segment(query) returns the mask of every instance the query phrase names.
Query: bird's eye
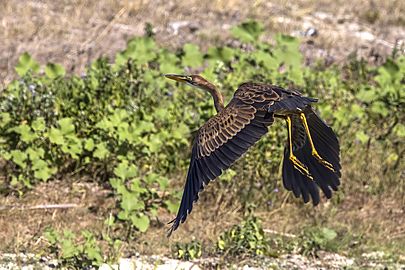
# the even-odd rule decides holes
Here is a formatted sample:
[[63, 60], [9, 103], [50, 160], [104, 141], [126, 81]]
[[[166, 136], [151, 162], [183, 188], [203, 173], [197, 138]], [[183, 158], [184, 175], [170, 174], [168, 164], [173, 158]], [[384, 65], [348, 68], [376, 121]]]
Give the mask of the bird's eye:
[[193, 84], [194, 82], [192, 77], [191, 76], [187, 76], [186, 79], [189, 83]]

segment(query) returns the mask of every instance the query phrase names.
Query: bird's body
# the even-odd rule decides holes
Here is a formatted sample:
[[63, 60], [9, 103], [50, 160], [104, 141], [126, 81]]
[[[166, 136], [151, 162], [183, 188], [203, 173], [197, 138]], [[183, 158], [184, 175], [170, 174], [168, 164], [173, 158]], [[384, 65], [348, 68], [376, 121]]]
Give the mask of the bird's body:
[[284, 152], [283, 169], [283, 184], [288, 190], [292, 190], [296, 197], [302, 196], [305, 202], [312, 198], [314, 205], [319, 203], [319, 196], [318, 185], [329, 199], [332, 194], [331, 189], [336, 190], [340, 182], [340, 171], [339, 144], [335, 134], [315, 113], [310, 104], [317, 101], [316, 99], [304, 97], [297, 91], [290, 91], [274, 85], [258, 83], [245, 83], [239, 86], [231, 100], [225, 108], [223, 101], [223, 97], [216, 87], [197, 74], [189, 76], [169, 74], [165, 77], [178, 81], [183, 82], [210, 92], [213, 97], [217, 114], [211, 118], [199, 129], [194, 142], [185, 187], [177, 217], [173, 220], [169, 235], [178, 228], [179, 224], [185, 221], [187, 216], [192, 210], [194, 202], [198, 200], [198, 193], [212, 180], [219, 176], [223, 171], [227, 169], [263, 136], [267, 133], [269, 126], [273, 123], [275, 118], [281, 118], [286, 120], [288, 129], [289, 139]]

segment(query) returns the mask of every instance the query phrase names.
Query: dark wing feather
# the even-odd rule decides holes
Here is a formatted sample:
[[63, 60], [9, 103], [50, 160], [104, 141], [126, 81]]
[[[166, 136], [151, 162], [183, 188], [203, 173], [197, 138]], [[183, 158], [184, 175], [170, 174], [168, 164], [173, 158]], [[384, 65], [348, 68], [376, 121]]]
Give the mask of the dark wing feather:
[[168, 236], [181, 225], [179, 224], [185, 221], [193, 206], [193, 202], [197, 201], [199, 192], [203, 189], [205, 184], [219, 176], [223, 171], [227, 169], [267, 132], [267, 127], [274, 122], [273, 113], [268, 110], [276, 101], [279, 101], [281, 96], [286, 94], [285, 90], [279, 87], [273, 85], [256, 83], [243, 83], [235, 92], [234, 97], [225, 109], [207, 121], [199, 130], [193, 145], [192, 154], [184, 190], [179, 210], [175, 219], [171, 221], [172, 225], [169, 231]]
[[312, 109], [311, 107], [307, 107], [304, 111], [306, 115], [309, 127], [314, 144], [320, 155], [333, 165], [335, 172], [331, 171], [319, 163], [312, 155], [312, 150], [304, 128], [298, 115], [292, 115], [292, 130], [293, 152], [299, 160], [303, 162], [308, 168], [313, 177], [313, 181], [296, 170], [288, 159], [289, 155], [289, 149], [288, 145], [285, 147], [283, 165], [283, 183], [286, 189], [292, 191], [296, 197], [302, 196], [304, 202], [308, 202], [311, 196], [314, 205], [317, 205], [320, 201], [318, 186], [329, 200], [332, 195], [332, 190], [336, 191], [340, 185], [341, 169], [339, 153], [340, 153], [339, 144], [336, 135], [330, 127], [323, 121], [319, 117]]
[[205, 187], [202, 183], [207, 184], [212, 180], [221, 175], [223, 171], [227, 169], [239, 158], [257, 141], [268, 132], [267, 127], [274, 121], [273, 117], [265, 112], [256, 110], [252, 105], [248, 105], [234, 98], [227, 107], [221, 112], [209, 120], [204, 126], [200, 128], [193, 145], [191, 158], [183, 195], [177, 217], [171, 221], [172, 225], [168, 233], [168, 237], [182, 223], [186, 220], [187, 215], [192, 211], [193, 205], [198, 199], [198, 193]]

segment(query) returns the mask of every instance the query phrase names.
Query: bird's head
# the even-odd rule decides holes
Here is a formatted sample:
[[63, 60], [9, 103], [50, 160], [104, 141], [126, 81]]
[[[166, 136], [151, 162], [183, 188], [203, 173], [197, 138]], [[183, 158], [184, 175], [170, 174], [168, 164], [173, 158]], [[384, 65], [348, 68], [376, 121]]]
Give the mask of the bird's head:
[[209, 91], [211, 92], [213, 88], [214, 90], [215, 86], [201, 76], [199, 75], [187, 75], [169, 74], [165, 74], [164, 76], [169, 79], [170, 79], [183, 83], [185, 83], [193, 87], [194, 87]]

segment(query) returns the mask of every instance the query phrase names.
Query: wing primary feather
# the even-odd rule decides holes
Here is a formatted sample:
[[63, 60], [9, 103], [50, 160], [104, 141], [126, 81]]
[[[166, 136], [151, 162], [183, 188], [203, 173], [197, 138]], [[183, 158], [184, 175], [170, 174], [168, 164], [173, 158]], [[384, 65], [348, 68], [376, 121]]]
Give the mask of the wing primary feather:
[[231, 139], [230, 141], [228, 141], [226, 145], [231, 151], [235, 153], [237, 157], [239, 157], [247, 150], [242, 148], [241, 147], [234, 143], [233, 142]]
[[212, 157], [213, 158], [212, 152], [211, 155], [207, 157], [204, 157], [204, 161], [205, 161], [209, 169], [213, 174], [215, 176], [214, 179], [222, 173], [221, 169], [219, 169], [217, 165], [213, 163]]
[[204, 184], [208, 184], [209, 181], [211, 176], [210, 175], [210, 171], [209, 173], [205, 167], [205, 165], [201, 164], [201, 159], [197, 159], [199, 160], [196, 160], [196, 163], [199, 170], [202, 174], [203, 175], [203, 179], [202, 179], [204, 183]]
[[229, 164], [229, 167], [236, 159], [235, 154], [228, 149], [226, 145], [222, 145], [221, 147], [217, 149], [217, 152], [218, 154], [221, 158], [223, 160], [227, 163], [225, 164]]
[[241, 148], [246, 150], [247, 149], [252, 145], [252, 144], [245, 141], [237, 134], [232, 140], [233, 143], [237, 145]]
[[218, 149], [212, 153], [211, 154], [212, 159], [214, 163], [222, 170], [220, 171], [225, 170], [229, 167], [226, 163], [225, 165], [225, 163], [218, 155], [219, 152]]

